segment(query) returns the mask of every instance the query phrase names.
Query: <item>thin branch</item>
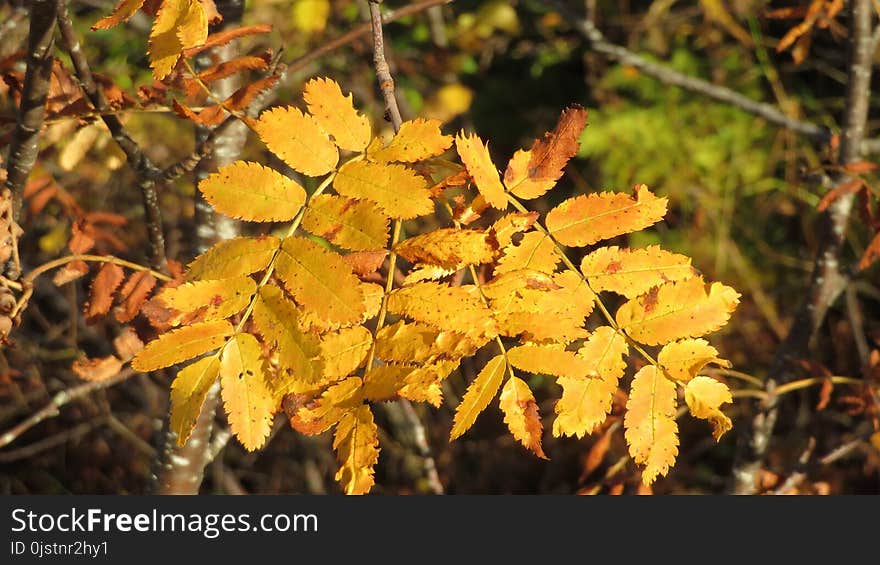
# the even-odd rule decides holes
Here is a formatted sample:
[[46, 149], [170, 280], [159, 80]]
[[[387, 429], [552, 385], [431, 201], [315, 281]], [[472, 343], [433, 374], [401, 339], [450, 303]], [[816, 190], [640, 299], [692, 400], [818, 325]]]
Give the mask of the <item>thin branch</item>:
[[52, 54], [54, 42], [54, 18], [58, 0], [34, 0], [30, 7], [30, 22], [27, 52], [27, 68], [22, 91], [17, 123], [12, 135], [8, 152], [6, 187], [11, 191], [13, 199], [13, 215], [17, 222], [21, 211], [24, 186], [38, 156], [38, 139], [45, 117], [45, 106], [48, 94], [53, 59]]
[[[823, 324], [828, 310], [848, 284], [848, 278], [841, 264], [841, 257], [854, 200], [854, 194], [847, 194], [837, 199], [820, 217], [820, 241], [807, 295], [796, 313], [790, 331], [776, 353], [765, 386], [768, 395], [753, 420], [751, 429], [743, 434], [733, 469], [731, 492], [739, 494], [754, 494], [757, 490], [757, 480], [778, 416], [777, 383], [789, 380], [793, 361], [803, 356], [808, 350], [810, 341]], [[872, 9], [870, 0], [853, 0], [850, 4], [850, 45], [846, 111], [840, 146], [839, 164], [843, 165], [860, 160], [867, 122], [873, 59], [871, 31]], [[848, 178], [845, 174], [835, 173], [834, 186], [847, 182]]]
[[382, 19], [380, 6], [381, 0], [369, 0], [369, 5], [373, 39], [374, 64], [381, 92], [385, 101], [386, 117], [392, 124], [396, 133], [403, 122], [395, 93], [395, 84], [385, 57], [384, 39], [382, 25]]
[[116, 375], [105, 380], [85, 382], [72, 388], [61, 391], [54, 395], [50, 403], [33, 414], [28, 418], [0, 435], [0, 449], [13, 442], [25, 432], [42, 422], [59, 415], [61, 407], [73, 401], [86, 396], [98, 390], [105, 389], [121, 382], [135, 373], [131, 368], [121, 371]]
[[[314, 50], [292, 61], [288, 66], [288, 72], [293, 73], [300, 70], [312, 62], [329, 53], [339, 48], [369, 36], [372, 30], [372, 22], [358, 26], [335, 39], [327, 42]], [[410, 15], [426, 10], [435, 6], [451, 3], [454, 0], [423, 0], [389, 12], [380, 17], [383, 24], [391, 23]]]
[[72, 24], [66, 0], [60, 0], [57, 9], [57, 19], [65, 49], [71, 58], [79, 85], [94, 107], [101, 115], [101, 119], [110, 131], [112, 137], [119, 147], [125, 154], [129, 165], [137, 177], [137, 185], [141, 194], [150, 246], [150, 263], [155, 270], [164, 271], [166, 267], [165, 243], [155, 179], [160, 171], [147, 156], [139, 145], [130, 135], [117, 116], [108, 112], [110, 108], [102, 90], [97, 86]]

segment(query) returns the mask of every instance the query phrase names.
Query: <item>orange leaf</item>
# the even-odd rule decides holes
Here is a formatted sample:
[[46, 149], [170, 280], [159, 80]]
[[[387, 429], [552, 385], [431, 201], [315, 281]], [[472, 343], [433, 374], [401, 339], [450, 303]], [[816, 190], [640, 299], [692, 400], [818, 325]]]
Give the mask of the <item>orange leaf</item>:
[[268, 52], [261, 56], [244, 56], [236, 58], [216, 64], [199, 73], [199, 79], [205, 83], [210, 83], [227, 77], [233, 74], [247, 70], [261, 70], [266, 69], [271, 58]]
[[72, 368], [73, 372], [83, 380], [94, 382], [97, 381], [103, 381], [115, 376], [120, 372], [123, 362], [118, 358], [112, 355], [107, 357], [91, 359], [78, 360], [73, 363]]
[[137, 11], [144, 4], [145, 0], [120, 0], [113, 9], [110, 14], [102, 18], [90, 27], [92, 30], [107, 29], [114, 27], [131, 18]]
[[216, 33], [210, 34], [203, 44], [187, 48], [183, 52], [183, 56], [189, 58], [205, 50], [215, 47], [223, 45], [235, 39], [250, 35], [268, 33], [272, 30], [272, 26], [267, 24], [248, 26], [227, 30]]
[[114, 310], [115, 318], [121, 323], [126, 323], [132, 320], [138, 313], [152, 290], [155, 286], [157, 281], [153, 275], [146, 271], [138, 271], [132, 274], [120, 290], [118, 296], [120, 304]]
[[865, 250], [858, 264], [858, 270], [865, 270], [880, 258], [880, 232], [877, 232]]
[[529, 151], [517, 151], [511, 159], [504, 175], [504, 182], [510, 192], [519, 198], [528, 199], [538, 198], [555, 186], [569, 160], [576, 154], [579, 148], [579, 137], [587, 123], [587, 111], [579, 106], [575, 105], [563, 111], [557, 124], [553, 131], [546, 133], [543, 139], [536, 140]]
[[181, 117], [192, 121], [200, 125], [207, 126], [215, 126], [221, 123], [225, 118], [225, 112], [220, 106], [216, 105], [207, 106], [202, 110], [198, 112], [176, 100], [172, 100], [172, 107], [177, 115]]
[[852, 174], [860, 174], [870, 172], [878, 169], [878, 164], [866, 161], [859, 161], [857, 162], [852, 162], [845, 164], [841, 167], [843, 171]]
[[817, 211], [823, 212], [833, 203], [844, 195], [858, 192], [864, 185], [865, 187], [863, 179], [856, 178], [835, 187], [824, 195], [817, 206]]
[[124, 272], [120, 266], [110, 263], [105, 263], [101, 268], [98, 274], [93, 281], [90, 292], [90, 297], [85, 309], [85, 316], [88, 323], [94, 322], [97, 317], [102, 316], [108, 313], [113, 301], [113, 295], [115, 291], [124, 279]]
[[549, 212], [546, 218], [546, 227], [561, 244], [569, 246], [585, 246], [620, 235], [641, 230], [661, 220], [665, 215], [667, 208], [667, 199], [657, 197], [649, 191], [645, 185], [637, 185], [634, 190], [634, 197], [623, 193], [606, 192], [580, 196], [566, 200]]
[[80, 278], [89, 272], [89, 268], [88, 264], [80, 260], [76, 260], [69, 263], [55, 273], [52, 279], [53, 284], [59, 286]]
[[541, 441], [543, 429], [536, 401], [531, 391], [526, 383], [517, 377], [511, 377], [503, 388], [499, 400], [501, 408], [504, 413], [504, 420], [513, 436], [525, 447], [543, 459], [548, 459], [542, 450]]
[[279, 75], [271, 75], [253, 82], [249, 82], [238, 89], [224, 101], [224, 106], [229, 109], [234, 110], [241, 110], [245, 108], [259, 95], [263, 92], [271, 88], [279, 81]]

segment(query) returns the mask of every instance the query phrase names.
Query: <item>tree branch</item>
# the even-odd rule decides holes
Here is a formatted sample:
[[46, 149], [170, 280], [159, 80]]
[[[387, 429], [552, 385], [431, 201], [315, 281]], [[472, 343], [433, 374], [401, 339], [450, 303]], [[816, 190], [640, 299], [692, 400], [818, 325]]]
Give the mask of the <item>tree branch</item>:
[[[767, 397], [753, 421], [750, 433], [743, 434], [733, 470], [731, 492], [738, 494], [751, 494], [757, 491], [757, 479], [778, 415], [778, 399], [775, 391], [777, 384], [790, 379], [793, 361], [805, 354], [811, 340], [823, 323], [828, 310], [846, 287], [848, 280], [840, 261], [855, 195], [846, 193], [829, 206], [819, 219], [821, 236], [807, 295], [797, 312], [788, 335], [775, 354], [765, 386]], [[842, 165], [860, 160], [867, 123], [873, 58], [871, 29], [872, 9], [871, 0], [853, 0], [850, 4], [850, 38], [846, 112], [841, 137], [839, 161]], [[836, 172], [832, 183], [837, 186], [849, 180], [847, 175]]]
[[166, 266], [165, 245], [161, 213], [158, 203], [158, 195], [155, 181], [160, 171], [150, 160], [136, 141], [132, 138], [116, 115], [108, 112], [110, 108], [102, 90], [97, 86], [72, 25], [66, 0], [60, 0], [58, 4], [57, 17], [63, 43], [72, 61], [77, 79], [83, 91], [100, 115], [102, 120], [110, 131], [113, 139], [125, 154], [129, 165], [136, 175], [138, 188], [141, 194], [150, 246], [150, 263], [155, 270], [164, 271]]
[[403, 121], [401, 115], [395, 93], [395, 84], [385, 57], [382, 16], [379, 4], [383, 0], [369, 0], [369, 4], [373, 41], [374, 65], [382, 94], [385, 101], [386, 117], [392, 124], [395, 132], [399, 130]]
[[49, 89], [53, 56], [55, 14], [58, 0], [33, 0], [30, 7], [30, 22], [27, 52], [27, 68], [22, 91], [17, 123], [10, 140], [5, 187], [11, 191], [13, 200], [13, 216], [16, 222], [20, 217], [24, 187], [37, 158], [39, 133], [43, 125], [45, 114], [45, 107]]

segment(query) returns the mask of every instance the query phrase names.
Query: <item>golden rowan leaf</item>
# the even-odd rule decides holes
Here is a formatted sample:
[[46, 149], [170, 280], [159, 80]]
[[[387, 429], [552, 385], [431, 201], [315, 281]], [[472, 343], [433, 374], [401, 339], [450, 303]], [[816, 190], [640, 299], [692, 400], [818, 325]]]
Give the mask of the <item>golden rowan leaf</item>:
[[642, 475], [643, 484], [650, 485], [659, 475], [664, 476], [674, 463], [678, 452], [678, 427], [675, 418], [677, 400], [675, 383], [663, 376], [663, 372], [651, 364], [639, 370], [634, 377], [627, 405], [627, 410], [624, 420], [625, 436], [631, 456], [636, 463], [645, 466]]
[[538, 198], [555, 186], [569, 160], [576, 154], [579, 148], [579, 137], [586, 125], [587, 111], [579, 106], [573, 106], [563, 111], [554, 130], [545, 134], [544, 139], [536, 140], [529, 151], [517, 151], [511, 159], [504, 175], [504, 181], [508, 190], [517, 197], [525, 199]]
[[688, 382], [685, 388], [685, 399], [691, 413], [694, 417], [708, 420], [713, 427], [713, 436], [716, 442], [720, 440], [721, 436], [732, 428], [732, 421], [719, 409], [721, 404], [733, 402], [731, 393], [726, 385], [709, 377], [703, 376], [696, 376]]
[[441, 384], [458, 365], [458, 361], [439, 361], [435, 363], [416, 368], [406, 375], [405, 380], [406, 384], [397, 391], [398, 396], [417, 402], [427, 402], [438, 409], [442, 402], [442, 391]]
[[115, 6], [109, 15], [102, 18], [90, 27], [92, 30], [107, 29], [114, 27], [130, 19], [140, 8], [144, 4], [145, 0], [120, 0]]
[[451, 146], [453, 140], [452, 136], [443, 135], [440, 130], [441, 121], [433, 119], [427, 120], [421, 118], [403, 122], [399, 130], [389, 144], [383, 148], [381, 146], [372, 151], [368, 150], [368, 157], [375, 162], [417, 162], [441, 154]]
[[599, 375], [598, 379], [581, 379], [559, 378], [556, 383], [563, 387], [563, 392], [555, 407], [556, 417], [553, 426], [554, 437], [569, 436], [582, 437], [586, 434], [591, 433], [604, 422], [611, 410], [613, 397], [617, 389], [619, 380], [627, 367], [624, 358], [628, 352], [628, 347], [625, 337], [607, 325], [596, 329], [576, 354], [590, 364], [590, 372]]
[[272, 108], [262, 113], [255, 125], [255, 130], [260, 138], [273, 153], [295, 170], [308, 176], [316, 177], [326, 174], [336, 167], [339, 156], [337, 148], [312, 115], [305, 114], [294, 106]]
[[341, 419], [343, 415], [362, 403], [362, 380], [358, 377], [351, 377], [327, 388], [320, 397], [299, 408], [294, 414], [290, 415], [290, 423], [292, 427], [301, 433], [308, 435], [315, 435], [327, 431]]
[[131, 365], [136, 371], [147, 372], [170, 366], [192, 358], [196, 356], [219, 348], [226, 342], [226, 338], [234, 333], [232, 325], [227, 320], [218, 320], [198, 323], [180, 328], [163, 334], [151, 342], [133, 358]]
[[363, 326], [355, 326], [321, 336], [320, 349], [320, 355], [323, 365], [323, 378], [328, 381], [342, 378], [351, 374], [363, 364], [373, 341], [371, 332]]
[[305, 309], [330, 322], [347, 324], [359, 321], [365, 309], [363, 292], [359, 280], [338, 254], [329, 251], [309, 240], [301, 237], [289, 237], [283, 241], [280, 253], [276, 261], [276, 274], [293, 297]]
[[459, 269], [469, 265], [473, 265], [491, 262], [494, 258], [495, 252], [487, 234], [482, 231], [450, 228], [442, 228], [409, 238], [399, 243], [395, 248], [395, 252], [411, 263], [422, 263], [438, 266], [445, 269]]
[[408, 272], [404, 279], [403, 286], [409, 286], [419, 282], [432, 280], [437, 281], [453, 274], [459, 270], [454, 267], [450, 268], [434, 265], [420, 265]]
[[687, 280], [665, 284], [640, 297], [628, 301], [619, 308], [615, 317], [617, 324], [622, 328], [635, 340], [651, 345], [663, 344], [680, 338], [701, 336], [722, 327], [727, 321], [739, 302], [740, 295], [734, 289], [717, 282], [711, 284], [707, 294], [704, 280], [698, 276]]
[[585, 379], [600, 378], [591, 362], [577, 355], [573, 352], [550, 346], [523, 345], [511, 348], [507, 351], [509, 363], [520, 370], [535, 374], [542, 374], [573, 379]]
[[338, 423], [334, 437], [333, 447], [337, 452], [337, 458], [341, 466], [334, 477], [342, 486], [346, 494], [352, 495], [368, 493], [374, 483], [374, 467], [378, 460], [379, 453], [378, 442], [378, 430], [369, 407], [363, 405], [345, 414]]
[[388, 241], [390, 220], [371, 203], [327, 194], [321, 194], [311, 199], [303, 217], [302, 226], [309, 232], [322, 237], [341, 247], [356, 251], [367, 251], [384, 250]]
[[667, 199], [655, 197], [643, 184], [635, 187], [635, 197], [622, 193], [605, 192], [579, 196], [564, 201], [549, 212], [546, 217], [546, 227], [561, 244], [569, 246], [585, 246], [620, 235], [641, 230], [661, 220], [665, 215], [667, 207]]
[[366, 371], [364, 377], [363, 394], [366, 399], [374, 402], [378, 402], [390, 400], [396, 397], [398, 392], [406, 383], [406, 377], [414, 371], [415, 367], [406, 365], [388, 364], [382, 364]]
[[724, 367], [730, 367], [730, 362], [718, 357], [718, 351], [705, 340], [701, 339], [685, 339], [680, 341], [667, 343], [659, 353], [657, 359], [658, 363], [667, 373], [670, 377], [681, 382], [688, 382], [694, 377], [709, 363], [714, 363]]
[[499, 400], [501, 408], [504, 414], [504, 420], [514, 438], [518, 440], [522, 445], [543, 459], [548, 459], [543, 451], [541, 443], [543, 428], [535, 399], [528, 385], [520, 379], [512, 376], [508, 379], [503, 388]]
[[467, 137], [462, 130], [455, 138], [456, 149], [469, 174], [474, 181], [478, 190], [483, 196], [488, 204], [495, 208], [503, 210], [507, 208], [507, 197], [497, 169], [494, 164], [489, 153], [488, 146], [475, 134]]
[[320, 354], [320, 345], [317, 337], [299, 330], [299, 313], [295, 305], [283, 295], [282, 290], [273, 285], [267, 285], [261, 288], [253, 307], [253, 319], [257, 331], [268, 345], [274, 345], [278, 354], [278, 362], [279, 370], [284, 376], [281, 383], [272, 383], [277, 393], [297, 392], [319, 382], [322, 376], [321, 367], [317, 359]]
[[193, 260], [188, 266], [185, 279], [189, 281], [228, 278], [244, 275], [248, 275], [267, 268], [273, 256], [280, 246], [280, 239], [272, 236], [264, 236], [259, 238], [240, 237], [219, 242]]
[[539, 217], [539, 212], [514, 212], [501, 217], [487, 230], [493, 235], [501, 248], [507, 247], [512, 241], [514, 235], [525, 231], [532, 227]]
[[495, 275], [522, 269], [530, 269], [552, 274], [562, 259], [557, 251], [551, 238], [538, 231], [533, 231], [525, 234], [519, 243], [511, 243], [504, 248], [495, 270]]
[[473, 354], [479, 346], [477, 342], [460, 333], [439, 329], [425, 324], [401, 321], [380, 329], [376, 337], [376, 357], [386, 361], [418, 363], [432, 363], [441, 359], [459, 359]]
[[285, 221], [293, 219], [305, 203], [306, 194], [303, 188], [295, 181], [270, 168], [251, 162], [237, 161], [220, 168], [199, 183], [198, 188], [214, 209], [230, 217], [256, 222]]
[[413, 170], [402, 165], [380, 164], [363, 161], [355, 161], [347, 163], [340, 168], [333, 182], [334, 189], [340, 194], [352, 198], [369, 200], [376, 203], [388, 217], [398, 219], [411, 219], [432, 213], [434, 208], [426, 180]]
[[204, 43], [208, 34], [208, 27], [207, 16], [204, 9], [198, 0], [164, 0], [156, 16], [151, 30], [149, 42], [149, 57], [154, 79], [161, 81], [170, 73], [177, 63], [183, 51], [188, 48]]
[[474, 423], [478, 415], [485, 409], [495, 396], [507, 371], [507, 364], [503, 355], [497, 355], [489, 361], [471, 383], [456, 410], [453, 426], [450, 435], [450, 441], [456, 439], [468, 430]]
[[429, 282], [421, 282], [414, 285], [397, 289], [388, 296], [387, 307], [389, 312], [406, 316], [414, 320], [474, 337], [481, 336], [491, 338], [497, 335], [497, 327], [489, 311], [481, 300], [478, 290], [472, 286], [450, 287], [444, 284]]
[[188, 440], [199, 416], [207, 394], [218, 378], [220, 371], [220, 360], [217, 354], [198, 360], [182, 369], [177, 374], [171, 386], [170, 400], [171, 404], [169, 428], [177, 435], [177, 444], [182, 447]]
[[328, 78], [315, 78], [306, 83], [303, 94], [303, 98], [308, 106], [309, 112], [313, 115], [319, 126], [331, 136], [336, 145], [342, 149], [359, 152], [363, 152], [371, 138], [371, 126], [367, 117], [357, 112], [354, 107], [351, 93], [347, 96], [343, 95], [339, 84]]
[[600, 248], [584, 257], [581, 263], [581, 272], [587, 277], [593, 290], [597, 292], [609, 291], [633, 298], [648, 291], [653, 287], [665, 283], [690, 278], [696, 274], [689, 257], [663, 250], [658, 246], [653, 246], [643, 249], [622, 249], [616, 246]]
[[271, 430], [273, 416], [277, 408], [276, 398], [266, 378], [265, 364], [260, 345], [255, 337], [246, 333], [238, 333], [221, 352], [220, 361], [221, 394], [231, 431], [248, 451], [253, 451], [263, 446]]
[[[165, 289], [156, 295], [156, 299], [166, 306], [184, 314], [197, 313], [199, 320], [204, 321], [228, 318], [246, 308], [256, 290], [256, 284], [248, 275], [226, 279], [196, 281]], [[188, 316], [181, 316], [172, 317], [169, 322], [175, 326], [186, 321]]]

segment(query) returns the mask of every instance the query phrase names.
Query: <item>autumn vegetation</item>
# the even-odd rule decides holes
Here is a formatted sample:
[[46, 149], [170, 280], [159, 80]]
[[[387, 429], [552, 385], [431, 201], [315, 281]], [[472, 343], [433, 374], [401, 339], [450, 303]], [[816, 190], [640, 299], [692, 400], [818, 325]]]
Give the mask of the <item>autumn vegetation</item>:
[[[636, 492], [823, 493], [876, 491], [880, 456], [878, 325], [872, 311], [878, 242], [868, 94], [880, 27], [871, 2], [804, 2], [802, 7], [761, 8], [700, 1], [701, 35], [680, 23], [694, 15], [661, 2], [639, 9], [564, 2], [364, 2], [300, 0], [289, 5], [202, 0], [123, 0], [103, 11], [62, 0], [8, 7], [5, 31], [20, 47], [0, 54], [6, 112], [0, 335], [3, 340], [0, 487], [6, 492], [342, 492], [346, 493], [561, 492], [586, 494]], [[811, 42], [833, 44], [848, 64], [837, 86], [822, 85], [799, 106], [778, 68], [821, 61]], [[605, 13], [643, 18], [624, 47], [620, 21], [608, 40], [597, 23]], [[845, 104], [820, 111], [815, 100], [834, 88]], [[70, 477], [58, 471], [63, 452], [75, 453]], [[718, 59], [724, 71], [700, 78], [706, 62]], [[531, 83], [515, 94], [525, 56]], [[725, 86], [750, 65], [759, 73]], [[782, 32], [768, 52], [764, 30]], [[25, 475], [40, 468], [59, 485]]]

